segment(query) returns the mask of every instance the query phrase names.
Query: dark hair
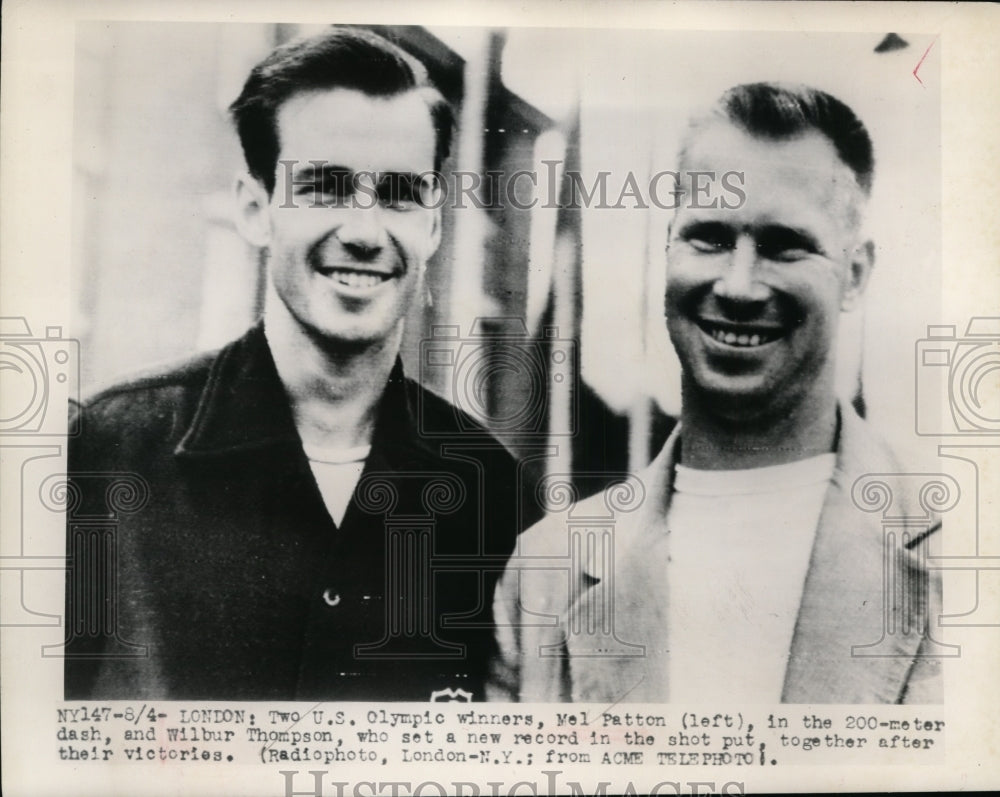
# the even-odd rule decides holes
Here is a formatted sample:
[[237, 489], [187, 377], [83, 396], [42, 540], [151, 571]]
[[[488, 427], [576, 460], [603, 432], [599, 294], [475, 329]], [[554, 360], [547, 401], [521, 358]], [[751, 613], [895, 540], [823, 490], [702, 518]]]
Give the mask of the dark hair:
[[337, 27], [312, 37], [291, 41], [275, 49], [251, 71], [238, 98], [230, 106], [248, 169], [252, 175], [263, 183], [269, 194], [274, 191], [277, 161], [280, 150], [277, 116], [281, 106], [293, 95], [309, 90], [342, 88], [356, 90], [375, 97], [392, 97], [410, 91], [418, 91], [427, 103], [436, 135], [434, 169], [439, 170], [450, 150], [453, 122], [453, 112], [441, 93], [430, 83], [425, 65], [393, 43], [369, 31], [359, 28]]
[[[786, 140], [815, 129], [830, 141], [842, 162], [851, 169], [865, 194], [870, 195], [874, 171], [874, 155], [871, 139], [864, 125], [847, 105], [828, 93], [803, 85], [768, 82], [741, 85], [728, 89], [714, 105], [710, 116], [722, 116], [754, 137], [777, 140]], [[693, 129], [698, 127], [706, 120], [702, 118], [691, 125]], [[684, 141], [691, 137], [689, 132]]]

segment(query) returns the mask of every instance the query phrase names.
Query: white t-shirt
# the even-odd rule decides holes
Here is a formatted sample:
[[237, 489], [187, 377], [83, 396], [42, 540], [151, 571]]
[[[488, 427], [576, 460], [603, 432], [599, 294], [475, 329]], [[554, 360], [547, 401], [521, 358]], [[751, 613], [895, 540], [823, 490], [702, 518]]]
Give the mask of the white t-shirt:
[[667, 522], [670, 536], [667, 572], [669, 595], [668, 635], [669, 686], [671, 702], [738, 701], [757, 703], [780, 702], [787, 660], [818, 520], [835, 464], [835, 454], [826, 454], [792, 463], [760, 468], [729, 471], [695, 470], [678, 464]]
[[341, 524], [370, 451], [371, 445], [349, 448], [338, 448], [330, 449], [304, 444], [302, 445], [328, 511], [337, 526]]

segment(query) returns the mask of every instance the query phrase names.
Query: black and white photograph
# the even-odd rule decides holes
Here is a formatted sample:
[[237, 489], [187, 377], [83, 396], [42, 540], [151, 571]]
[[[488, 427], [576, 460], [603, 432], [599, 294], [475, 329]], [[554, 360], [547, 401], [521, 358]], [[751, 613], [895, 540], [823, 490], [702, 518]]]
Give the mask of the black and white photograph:
[[926, 3], [910, 23], [899, 4], [634, 4], [619, 18], [603, 3], [543, 3], [520, 20], [513, 9], [418, 3], [405, 12], [350, 3], [192, 6], [46, 3], [4, 9], [2, 325], [4, 793], [43, 794], [76, 777], [80, 794], [729, 793], [907, 788], [996, 787], [996, 685], [988, 675], [1000, 649], [1000, 542], [990, 508], [999, 490], [1000, 308], [992, 219], [997, 18], [992, 9]]

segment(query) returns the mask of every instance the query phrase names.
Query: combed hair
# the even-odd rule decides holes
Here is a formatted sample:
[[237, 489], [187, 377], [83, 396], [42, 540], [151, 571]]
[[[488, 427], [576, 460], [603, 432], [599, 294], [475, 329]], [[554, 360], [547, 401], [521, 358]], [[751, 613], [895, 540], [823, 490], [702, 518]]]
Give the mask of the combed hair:
[[427, 104], [436, 133], [434, 169], [439, 171], [450, 150], [454, 119], [452, 109], [438, 90], [431, 84], [425, 67], [420, 61], [386, 39], [362, 28], [335, 27], [318, 35], [289, 42], [275, 49], [251, 71], [238, 98], [229, 107], [250, 173], [264, 184], [269, 194], [273, 193], [280, 146], [277, 116], [282, 104], [294, 95], [306, 91], [341, 88], [360, 91], [369, 96], [387, 98], [416, 90]]
[[[768, 82], [737, 85], [727, 90], [712, 107], [709, 116], [725, 118], [752, 136], [763, 139], [788, 140], [811, 130], [819, 132], [830, 141], [842, 162], [851, 169], [865, 194], [870, 195], [874, 173], [874, 154], [871, 139], [863, 123], [847, 105], [828, 93], [803, 85]], [[707, 121], [704, 117], [693, 122], [684, 142], [690, 141], [691, 133]]]

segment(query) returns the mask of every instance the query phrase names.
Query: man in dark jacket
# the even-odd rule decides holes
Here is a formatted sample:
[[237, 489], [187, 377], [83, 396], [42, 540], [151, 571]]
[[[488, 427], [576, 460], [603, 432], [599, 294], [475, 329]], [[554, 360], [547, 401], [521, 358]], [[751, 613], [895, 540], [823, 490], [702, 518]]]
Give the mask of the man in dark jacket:
[[267, 251], [268, 279], [263, 319], [245, 335], [213, 355], [106, 390], [76, 409], [82, 430], [69, 452], [66, 698], [389, 700], [480, 699], [492, 640], [491, 595], [520, 525], [516, 461], [484, 429], [404, 376], [398, 354], [406, 311], [422, 296], [425, 265], [440, 241], [440, 187], [432, 177], [449, 151], [451, 112], [417, 60], [373, 33], [335, 28], [323, 35], [282, 45], [254, 68], [232, 109], [249, 171], [236, 181], [237, 225], [245, 238]]

